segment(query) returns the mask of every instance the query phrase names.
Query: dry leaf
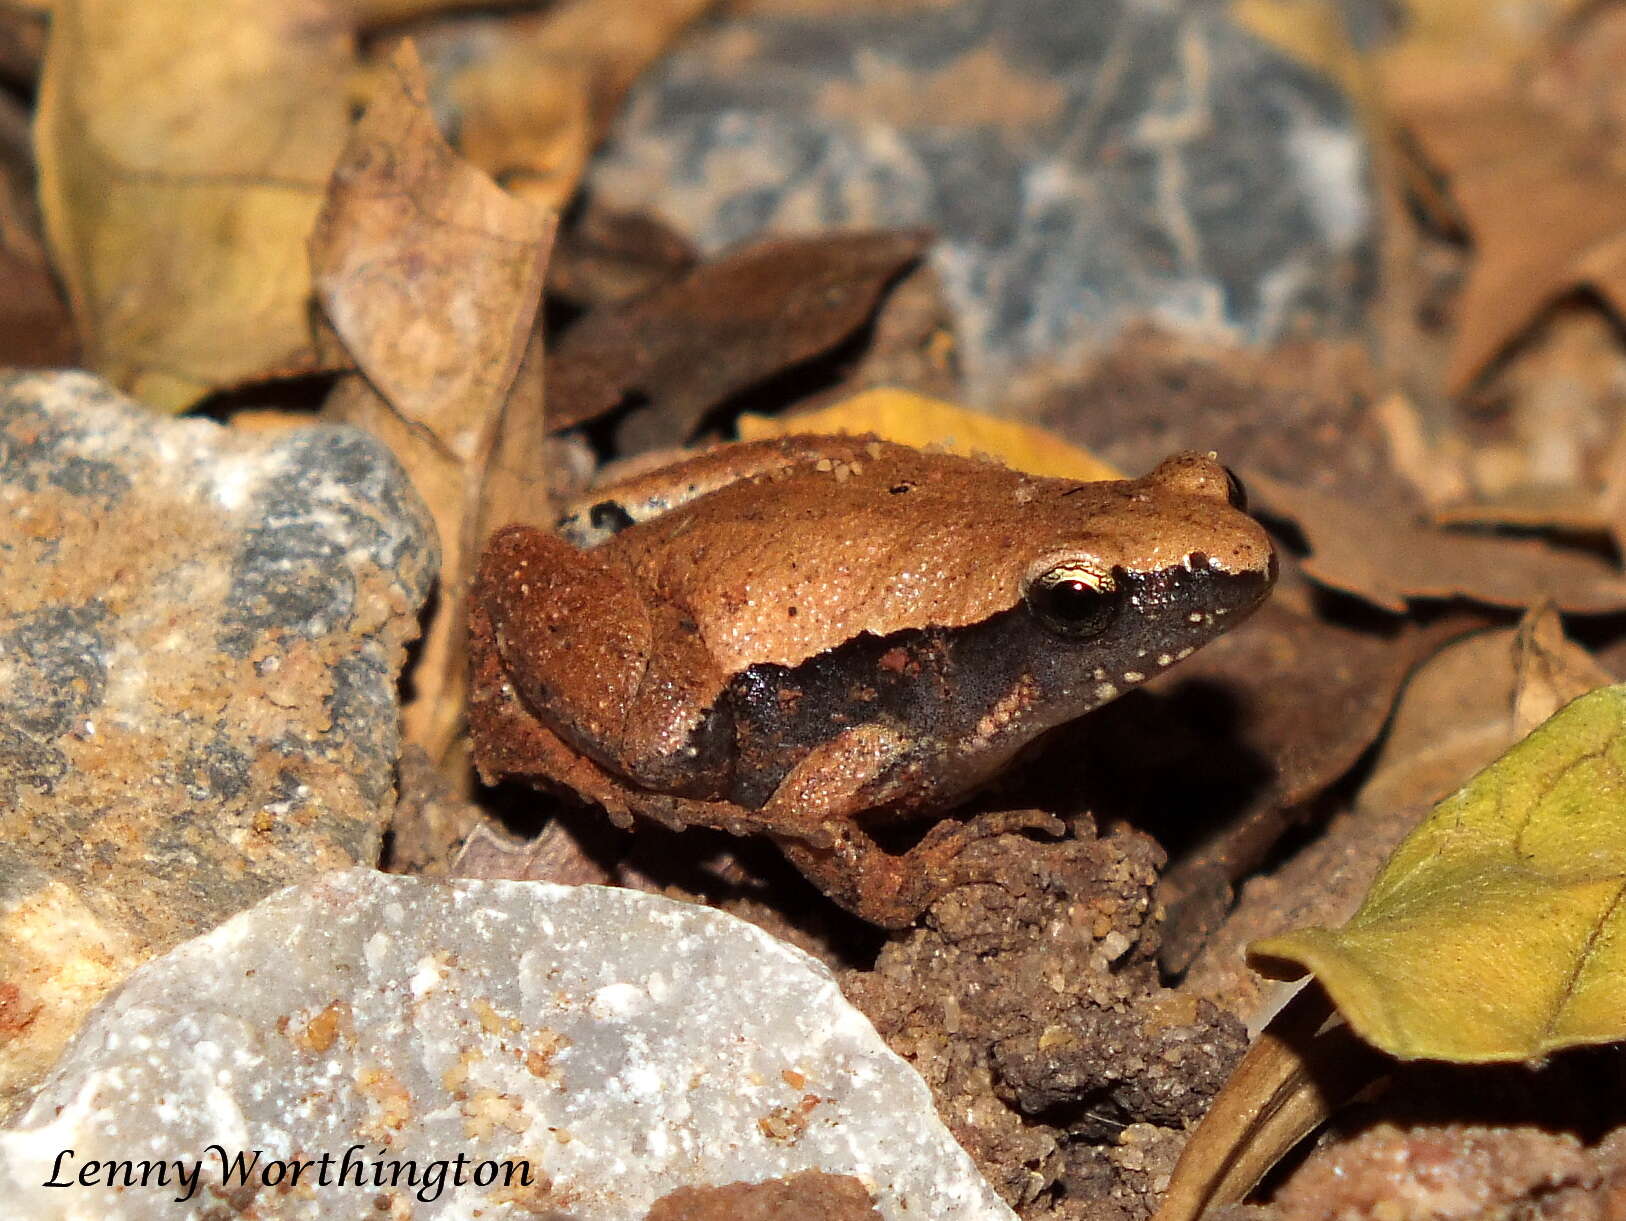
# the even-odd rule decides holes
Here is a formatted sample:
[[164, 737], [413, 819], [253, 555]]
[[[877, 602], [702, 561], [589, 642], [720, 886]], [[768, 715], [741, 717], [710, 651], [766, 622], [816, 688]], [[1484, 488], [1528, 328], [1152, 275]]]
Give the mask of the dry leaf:
[[[1157, 895], [1167, 914], [1159, 957], [1166, 970], [1179, 972], [1189, 964], [1230, 908], [1233, 886], [1254, 873], [1300, 816], [1297, 808], [1346, 774], [1382, 733], [1406, 676], [1418, 660], [1438, 648], [1441, 635], [1467, 630], [1467, 625], [1443, 624], [1430, 631], [1408, 630], [1391, 637], [1359, 632], [1291, 609], [1280, 600], [1271, 600], [1241, 629], [1221, 636], [1153, 688], [1177, 702], [1183, 689], [1222, 688], [1232, 701], [1233, 743], [1209, 781], [1217, 793], [1233, 781], [1240, 759], [1261, 759], [1267, 770], [1243, 806], [1194, 849], [1182, 855], [1161, 877]], [[1120, 743], [1124, 753], [1135, 750], [1132, 738]], [[1201, 771], [1181, 762], [1182, 775]], [[1141, 733], [1158, 732], [1150, 724]]]
[[1344, 95], [1353, 99], [1371, 99], [1374, 89], [1371, 69], [1353, 42], [1346, 27], [1345, 11], [1330, 0], [1231, 0], [1230, 13], [1236, 23], [1297, 61], [1336, 82]]
[[[432, 76], [437, 110], [456, 134], [460, 153], [534, 206], [561, 210], [576, 191], [590, 155], [602, 139], [628, 88], [715, 0], [565, 0], [543, 12], [452, 23], [437, 31], [424, 31], [419, 44]], [[366, 0], [374, 9], [409, 0]]]
[[1564, 638], [1561, 619], [1547, 606], [1529, 612], [1518, 628], [1481, 633], [1451, 645], [1429, 660], [1408, 682], [1389, 732], [1355, 801], [1360, 810], [1431, 806], [1489, 763], [1569, 700], [1612, 681], [1610, 674], [1583, 649]]
[[1035, 421], [1083, 446], [1120, 469], [1131, 472], [1150, 470], [1167, 455], [1180, 450], [1215, 451], [1227, 465], [1307, 484], [1319, 491], [1407, 506], [1418, 499], [1409, 482], [1394, 469], [1387, 435], [1377, 424], [1372, 407], [1379, 383], [1369, 355], [1354, 343], [1304, 339], [1263, 351], [1235, 348], [1142, 326], [1131, 328], [1075, 378], [1056, 386], [1043, 401]]
[[866, 391], [822, 410], [782, 417], [743, 414], [738, 421], [739, 439], [747, 441], [791, 435], [872, 435], [919, 448], [930, 448], [965, 456], [991, 456], [1013, 468], [1033, 474], [1086, 481], [1124, 478], [1116, 469], [1045, 430], [976, 412], [905, 390], [888, 388]]
[[407, 43], [393, 62], [395, 88], [376, 95], [345, 150], [309, 245], [317, 295], [324, 313], [368, 380], [400, 414], [428, 431], [443, 451], [462, 465], [480, 459], [490, 417], [506, 393], [526, 344], [540, 296], [548, 223], [544, 214], [512, 199], [480, 172], [459, 159], [440, 135], [429, 105], [421, 66]]
[[322, 311], [367, 379], [351, 378], [335, 391], [328, 414], [366, 426], [386, 441], [408, 469], [434, 515], [442, 544], [442, 596], [416, 669], [414, 698], [404, 714], [408, 739], [442, 762], [456, 737], [464, 687], [460, 611], [464, 579], [490, 520], [546, 520], [540, 411], [505, 413], [538, 308], [554, 218], [512, 198], [451, 150], [435, 127], [420, 63], [408, 42], [397, 50], [389, 87], [381, 88], [351, 136], [310, 246]]
[[43, 56], [47, 24], [43, 11], [30, 12], [16, 0], [0, 3], [0, 80], [17, 88], [19, 92], [31, 90], [36, 81]]
[[559, 431], [608, 414], [636, 394], [650, 405], [627, 422], [628, 452], [679, 444], [690, 440], [707, 411], [733, 395], [825, 352], [858, 329], [871, 316], [886, 287], [924, 252], [927, 240], [918, 233], [888, 231], [771, 239], [754, 243], [701, 266], [680, 281], [622, 305], [593, 312], [572, 326], [549, 354], [550, 430]]
[[347, 128], [345, 85], [352, 65], [351, 37], [339, 8], [325, 0], [141, 0], [61, 0], [53, 11], [36, 128], [41, 200], [55, 264], [65, 281], [88, 365], [152, 405], [179, 410], [214, 389], [269, 375], [309, 370], [315, 363], [307, 311], [310, 286], [305, 243]]
[[76, 363], [77, 347], [72, 321], [52, 275], [40, 228], [40, 219], [34, 203], [34, 179], [26, 111], [8, 96], [0, 92], [0, 286], [0, 366], [25, 367], [65, 366]]
[[618, 304], [651, 291], [691, 270], [700, 257], [691, 242], [653, 217], [638, 213], [617, 212], [596, 205], [589, 195], [567, 227], [562, 227], [549, 267], [545, 294], [550, 303], [564, 300], [577, 307], [589, 309]]
[[1482, 0], [1401, 0], [1389, 29], [1376, 39], [1368, 32], [1363, 40], [1370, 48], [1364, 55], [1356, 49], [1345, 24], [1351, 9], [1332, 0], [1232, 0], [1231, 11], [1237, 22], [1298, 60], [1338, 81], [1346, 93], [1357, 96], [1369, 91], [1388, 101], [1408, 101], [1419, 97], [1456, 96], [1506, 81], [1540, 49], [1544, 36], [1581, 9], [1586, 0], [1519, 0], [1487, 6]]
[[621, 885], [616, 869], [596, 860], [577, 840], [564, 822], [555, 818], [548, 821], [537, 836], [529, 840], [519, 840], [485, 823], [475, 827], [450, 865], [449, 876], [487, 879], [542, 881], [565, 885]]
[[1286, 1154], [1333, 1112], [1384, 1072], [1381, 1058], [1354, 1038], [1348, 1027], [1333, 1017], [1323, 993], [1313, 986], [1300, 991], [1259, 1035], [1213, 1102], [1181, 1152], [1162, 1203], [1151, 1221], [1195, 1221], [1208, 1210], [1241, 1202], [1257, 1182]]
[[1613, 677], [1590, 653], [1565, 637], [1562, 620], [1550, 607], [1541, 606], [1527, 614], [1515, 633], [1514, 650], [1515, 677], [1511, 703], [1511, 725], [1514, 738], [1522, 738], [1579, 696], [1611, 683]]
[[1405, 612], [1409, 599], [1465, 598], [1488, 605], [1526, 607], [1548, 599], [1562, 610], [1581, 613], [1604, 613], [1626, 609], [1626, 580], [1613, 565], [1585, 553], [1557, 548], [1539, 541], [1453, 533], [1418, 525], [1406, 514], [1389, 510], [1372, 501], [1360, 503], [1318, 494], [1248, 470], [1243, 478], [1267, 514], [1290, 519], [1301, 531], [1310, 549], [1302, 568], [1312, 579], [1396, 612]]
[[1470, 1062], [1530, 1060], [1570, 1046], [1626, 1039], [1626, 820], [1626, 685], [1591, 692], [1571, 703], [1439, 806], [1396, 850], [1356, 915], [1340, 930], [1314, 928], [1267, 939], [1250, 947], [1255, 965], [1273, 972], [1313, 971], [1357, 1034], [1393, 1056]]
[[1566, 295], [1584, 289], [1594, 292], [1619, 318], [1626, 318], [1626, 170], [1613, 126], [1594, 120], [1583, 105], [1566, 98], [1542, 99], [1522, 80], [1490, 94], [1446, 94], [1406, 106], [1399, 114], [1423, 159], [1446, 180], [1450, 195], [1474, 243], [1474, 259], [1461, 299], [1447, 379], [1449, 390], [1460, 394], [1547, 309]]

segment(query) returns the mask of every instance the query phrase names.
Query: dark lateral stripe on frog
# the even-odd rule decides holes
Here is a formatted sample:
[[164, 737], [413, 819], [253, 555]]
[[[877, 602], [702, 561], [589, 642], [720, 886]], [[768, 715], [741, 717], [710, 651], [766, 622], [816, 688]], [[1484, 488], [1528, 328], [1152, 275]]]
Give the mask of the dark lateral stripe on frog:
[[[986, 777], [957, 775], [946, 769], [964, 753], [955, 745], [976, 734], [994, 734], [1009, 743], [987, 772], [1045, 730], [1101, 704], [1172, 665], [1252, 611], [1269, 579], [1258, 571], [1232, 574], [1201, 566], [1126, 577], [1126, 597], [1114, 624], [1092, 640], [1067, 640], [1047, 631], [1022, 604], [971, 627], [912, 629], [881, 637], [866, 634], [793, 667], [766, 664], [750, 667], [732, 680], [721, 705], [733, 726], [736, 767], [730, 800], [748, 808], [761, 808], [791, 769], [812, 750], [856, 725], [876, 724], [908, 733], [913, 747], [897, 766], [926, 768], [931, 780], [911, 784], [910, 809], [937, 806], [965, 795]], [[1070, 683], [1078, 651], [1090, 654], [1091, 668]]]

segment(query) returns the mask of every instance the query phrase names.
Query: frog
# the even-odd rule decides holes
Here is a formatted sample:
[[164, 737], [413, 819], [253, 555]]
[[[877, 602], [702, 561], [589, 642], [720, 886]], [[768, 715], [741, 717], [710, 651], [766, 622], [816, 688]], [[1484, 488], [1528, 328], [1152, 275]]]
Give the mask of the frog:
[[[1235, 477], [1212, 454], [1178, 453], [1140, 478], [1088, 482], [1026, 474], [995, 461], [911, 447], [874, 437], [788, 437], [718, 446], [563, 504], [554, 529], [513, 523], [489, 538], [468, 595], [471, 753], [483, 781], [517, 779], [574, 794], [626, 828], [638, 819], [768, 837], [809, 881], [841, 907], [884, 929], [905, 929], [949, 890], [980, 879], [965, 847], [1007, 831], [1064, 831], [1055, 815], [1029, 809], [951, 815], [1049, 734], [1174, 666], [1259, 607], [1276, 580], [1277, 557]], [[906, 822], [931, 823], [913, 846], [898, 851], [884, 828]]]

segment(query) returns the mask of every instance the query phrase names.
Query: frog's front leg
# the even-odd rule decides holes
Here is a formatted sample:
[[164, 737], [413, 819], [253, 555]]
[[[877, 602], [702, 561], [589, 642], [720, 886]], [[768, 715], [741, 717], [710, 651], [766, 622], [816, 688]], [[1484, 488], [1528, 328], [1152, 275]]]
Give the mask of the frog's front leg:
[[525, 526], [508, 526], [493, 536], [482, 558], [472, 595], [485, 619], [508, 681], [538, 720], [585, 756], [638, 786], [669, 794], [711, 796], [722, 787], [731, 764], [732, 735], [725, 708], [703, 693], [723, 686], [694, 623], [676, 607], [648, 594], [624, 567], [596, 553], [580, 551], [548, 532]]
[[877, 725], [856, 726], [809, 753], [784, 779], [760, 813], [763, 825], [795, 867], [831, 900], [869, 922], [891, 929], [908, 927], [929, 904], [961, 885], [992, 879], [957, 859], [969, 844], [992, 835], [1035, 828], [1058, 834], [1066, 829], [1059, 819], [1037, 810], [1001, 811], [962, 821], [947, 819], [931, 829], [915, 846], [902, 854], [887, 853], [859, 823], [860, 816], [918, 787], [917, 769], [928, 765], [927, 756], [908, 735]]

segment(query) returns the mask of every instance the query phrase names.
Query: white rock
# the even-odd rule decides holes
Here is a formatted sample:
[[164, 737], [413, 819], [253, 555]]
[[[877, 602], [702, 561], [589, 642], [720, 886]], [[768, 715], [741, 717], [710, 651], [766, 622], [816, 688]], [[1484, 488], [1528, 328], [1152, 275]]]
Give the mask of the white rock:
[[[435, 881], [352, 870], [282, 892], [140, 969], [93, 1014], [17, 1127], [0, 1132], [0, 1213], [9, 1218], [199, 1218], [231, 1191], [233, 1205], [269, 1218], [533, 1217], [553, 1206], [581, 1221], [627, 1221], [679, 1186], [767, 1180], [813, 1168], [859, 1178], [889, 1221], [989, 1221], [1013, 1218], [936, 1116], [927, 1087], [844, 999], [824, 966], [754, 927], [717, 911], [628, 890], [518, 882]], [[221, 1156], [260, 1156], [251, 1184], [304, 1162], [297, 1185], [221, 1186]], [[478, 1163], [527, 1163], [534, 1183], [521, 1191], [467, 1182]], [[119, 1175], [148, 1173], [146, 1185], [110, 1190], [108, 1162]], [[420, 1181], [389, 1186], [392, 1164], [416, 1169]], [[96, 1185], [51, 1186], [92, 1170]]]

